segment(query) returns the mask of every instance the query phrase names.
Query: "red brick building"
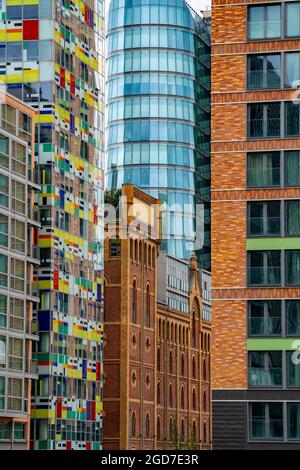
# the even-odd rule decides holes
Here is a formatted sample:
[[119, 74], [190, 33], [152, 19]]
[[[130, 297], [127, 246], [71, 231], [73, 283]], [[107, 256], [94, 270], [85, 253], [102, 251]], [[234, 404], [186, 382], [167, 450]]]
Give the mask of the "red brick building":
[[[209, 306], [203, 310], [201, 278], [197, 269], [195, 257], [191, 262], [191, 267], [186, 263], [171, 257], [157, 257], [160, 237], [159, 202], [131, 185], [123, 185], [123, 196], [127, 196], [127, 202], [122, 207], [123, 220], [117, 224], [117, 234], [105, 238], [105, 333], [104, 366], [105, 381], [104, 392], [104, 425], [103, 448], [108, 450], [119, 449], [162, 449], [178, 447], [210, 448], [211, 432], [210, 405], [211, 401], [210, 382], [210, 319]], [[170, 268], [173, 262], [182, 264], [182, 274], [186, 279], [173, 277], [173, 285], [167, 285], [167, 279], [172, 280]], [[139, 220], [138, 229], [127, 238], [123, 237], [127, 227], [135, 220]], [[182, 283], [177, 289], [174, 282]], [[106, 226], [106, 233], [111, 230]], [[205, 320], [202, 312], [206, 311]], [[201, 277], [210, 276], [206, 273]]]

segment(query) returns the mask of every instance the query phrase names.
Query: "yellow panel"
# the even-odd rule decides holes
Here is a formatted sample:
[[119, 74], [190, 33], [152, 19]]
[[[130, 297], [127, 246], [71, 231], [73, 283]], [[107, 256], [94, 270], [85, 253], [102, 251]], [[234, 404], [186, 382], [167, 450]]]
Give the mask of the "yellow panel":
[[23, 37], [23, 33], [22, 31], [18, 32], [10, 32], [10, 30], [7, 30], [7, 39], [6, 39], [8, 42], [13, 41], [22, 41]]
[[35, 82], [39, 80], [39, 71], [37, 70], [24, 70], [23, 73], [23, 81], [26, 82]]

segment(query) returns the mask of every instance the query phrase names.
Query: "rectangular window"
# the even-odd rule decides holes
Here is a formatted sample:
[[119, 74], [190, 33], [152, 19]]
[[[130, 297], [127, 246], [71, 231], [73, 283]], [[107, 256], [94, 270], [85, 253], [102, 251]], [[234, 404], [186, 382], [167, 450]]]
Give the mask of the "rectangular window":
[[25, 285], [24, 287], [25, 271], [25, 265], [24, 261], [13, 258], [11, 258], [10, 269], [11, 269], [10, 276], [10, 283], [11, 289], [18, 291], [24, 291]]
[[0, 214], [0, 245], [3, 246], [7, 247], [8, 245], [8, 217], [3, 214]]
[[293, 82], [298, 81], [300, 80], [300, 53], [298, 52], [291, 52], [289, 53], [285, 53], [284, 60], [285, 58], [285, 87], [293, 87]]
[[9, 357], [8, 364], [10, 369], [19, 370], [23, 370], [23, 360], [24, 356], [23, 349], [23, 339], [16, 338], [10, 337], [9, 340]]
[[281, 254], [279, 250], [272, 251], [252, 251], [248, 252], [248, 286], [271, 285], [280, 285], [281, 281]]
[[288, 432], [288, 439], [295, 439], [299, 440], [300, 438], [300, 403], [289, 403], [287, 404], [287, 408], [288, 426], [287, 424]]
[[299, 104], [297, 103], [289, 102], [285, 102], [285, 136], [295, 136], [299, 135], [300, 126], [299, 113]]
[[280, 128], [280, 103], [276, 102], [272, 102], [270, 103], [260, 103], [252, 104], [248, 105], [248, 133], [249, 137], [253, 138], [274, 137], [279, 137], [281, 129]]
[[298, 2], [294, 2], [292, 3], [287, 3], [286, 6], [286, 36], [289, 37], [295, 37], [300, 36], [300, 3]]
[[251, 336], [280, 336], [282, 328], [281, 327], [281, 301], [276, 300], [272, 301], [264, 301], [259, 300], [255, 301], [250, 301], [248, 304], [248, 334]]
[[14, 440], [25, 440], [25, 423], [18, 422], [14, 422], [14, 429], [13, 436]]
[[9, 440], [10, 438], [10, 422], [1, 421], [0, 424], [0, 440]]
[[7, 287], [8, 273], [8, 259], [6, 255], [0, 254], [0, 286], [5, 287]]
[[281, 84], [281, 65], [280, 54], [272, 54], [268, 55], [252, 55], [248, 56], [248, 89], [274, 88], [280, 88]]
[[285, 154], [285, 186], [300, 186], [300, 152], [296, 150], [292, 151], [286, 151]]
[[300, 387], [300, 365], [298, 359], [298, 351], [287, 351], [286, 353], [287, 369], [287, 386], [290, 387]]
[[11, 219], [11, 248], [16, 251], [23, 252], [24, 254], [25, 248], [25, 223], [17, 220], [15, 219]]
[[24, 214], [25, 214], [25, 185], [17, 181], [13, 180], [11, 181], [12, 187], [12, 199], [11, 197], [12, 210], [19, 213]]
[[7, 340], [6, 336], [2, 335], [0, 335], [0, 368], [6, 368], [6, 362], [7, 364], [6, 357]]
[[260, 201], [248, 203], [248, 236], [261, 236], [280, 235], [280, 201]]
[[9, 378], [8, 381], [8, 409], [14, 411], [22, 411], [22, 379], [14, 378]]
[[288, 235], [299, 235], [300, 233], [300, 200], [291, 200], [289, 201], [285, 201], [285, 234]]
[[8, 177], [0, 174], [0, 206], [8, 208], [9, 202], [8, 193], [9, 195], [9, 182]]
[[279, 38], [281, 35], [281, 5], [263, 5], [261, 6], [253, 6], [249, 7], [248, 12], [248, 39], [262, 39]]
[[249, 386], [256, 387], [267, 387], [282, 386], [282, 351], [271, 351], [267, 352], [261, 351], [250, 351], [249, 354], [249, 366], [248, 370], [249, 374]]
[[[5, 408], [5, 395], [6, 397], [5, 388], [5, 377], [0, 376], [0, 410], [6, 409]], [[0, 440], [1, 438], [1, 430], [0, 432]]]
[[120, 240], [116, 239], [110, 241], [110, 256], [113, 257], [120, 257], [121, 253], [121, 249]]
[[0, 327], [5, 328], [7, 325], [7, 297], [4, 295], [0, 294]]
[[12, 171], [23, 176], [25, 176], [26, 172], [26, 148], [25, 146], [14, 141], [12, 143]]
[[9, 62], [18, 61], [22, 61], [22, 43], [20, 42], [15, 42], [9, 43], [8, 41], [7, 46], [7, 61]]
[[0, 135], [0, 166], [7, 169], [9, 168], [9, 138], [2, 135]]
[[300, 251], [298, 250], [288, 250], [285, 252], [286, 276], [286, 284], [289, 285], [300, 285]]
[[261, 403], [258, 402], [254, 403], [250, 403], [250, 407], [249, 411], [250, 417], [250, 438], [255, 439], [282, 439], [283, 435], [283, 409], [281, 403]]
[[24, 300], [11, 297], [10, 298], [10, 308], [9, 323], [9, 327], [12, 329], [20, 331], [24, 331]]
[[300, 300], [289, 300], [287, 301], [286, 302], [286, 327], [287, 335], [296, 336], [300, 336]]

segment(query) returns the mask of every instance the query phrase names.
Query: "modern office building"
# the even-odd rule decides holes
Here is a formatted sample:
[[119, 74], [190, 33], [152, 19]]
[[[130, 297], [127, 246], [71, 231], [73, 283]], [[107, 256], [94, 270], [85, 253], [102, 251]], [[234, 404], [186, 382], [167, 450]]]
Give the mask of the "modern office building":
[[212, 270], [213, 300], [213, 356], [212, 375], [213, 401], [213, 436], [215, 449], [233, 448], [250, 449], [299, 449], [300, 433], [300, 370], [298, 354], [300, 335], [300, 180], [299, 176], [300, 160], [299, 94], [293, 88], [293, 82], [300, 79], [300, 22], [300, 2], [233, 2], [213, 0], [212, 13]]
[[[195, 230], [200, 238], [198, 246], [202, 246], [202, 236], [204, 245], [197, 253], [202, 267], [209, 269], [210, 265], [210, 46], [209, 21], [199, 16], [182, 0], [168, 0], [161, 2], [122, 0], [111, 0], [108, 21], [108, 158], [107, 189], [121, 188], [123, 183], [131, 183], [162, 201], [163, 219], [161, 249], [176, 257], [189, 260], [194, 248]], [[196, 228], [196, 204], [201, 205], [203, 212], [199, 210], [199, 223]]]
[[40, 340], [33, 354], [39, 378], [33, 391], [31, 436], [33, 449], [100, 449], [102, 434], [102, 272], [103, 268], [102, 249], [103, 164], [104, 62], [104, 5], [102, 0], [81, 1], [47, 0], [1, 1], [0, 12], [0, 74], [6, 91], [37, 109], [35, 152], [39, 166], [41, 189], [36, 198], [40, 216], [41, 227], [36, 239], [40, 249], [40, 265], [36, 273], [40, 302], [37, 313], [40, 335]]
[[38, 340], [37, 322], [33, 314], [38, 300], [36, 287], [34, 281], [34, 269], [38, 264], [37, 233], [39, 225], [34, 208], [34, 192], [39, 189], [34, 168], [34, 123], [35, 111], [11, 96], [0, 93], [0, 450], [24, 450], [29, 448], [30, 424], [30, 412], [32, 380], [37, 378], [32, 362], [32, 343]]
[[[203, 308], [202, 291], [202, 277], [208, 283], [209, 274], [198, 270], [195, 254], [189, 263], [162, 253], [158, 256], [160, 234], [159, 201], [131, 185], [124, 185], [122, 195], [127, 197], [127, 205], [122, 210], [119, 203], [119, 212], [124, 215], [117, 225], [116, 234], [111, 233], [112, 225], [106, 227], [105, 252], [105, 308], [104, 327], [105, 331], [104, 366], [104, 411], [105, 415], [103, 447], [107, 450], [126, 449], [211, 449], [210, 328], [209, 317]], [[133, 221], [139, 229], [131, 232], [129, 237], [124, 237]], [[209, 298], [206, 294], [206, 301], [209, 311]], [[113, 203], [118, 207], [118, 197]]]

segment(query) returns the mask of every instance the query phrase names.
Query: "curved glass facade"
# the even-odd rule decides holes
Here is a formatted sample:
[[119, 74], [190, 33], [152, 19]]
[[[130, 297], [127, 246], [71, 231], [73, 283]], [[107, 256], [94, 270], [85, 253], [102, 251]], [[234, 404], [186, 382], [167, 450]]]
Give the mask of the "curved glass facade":
[[125, 183], [132, 183], [168, 205], [163, 218], [163, 242], [161, 247], [178, 258], [189, 259], [194, 248], [196, 203], [204, 203], [205, 241], [203, 249], [199, 250], [198, 257], [202, 267], [210, 269], [210, 210], [209, 205], [210, 193], [210, 41], [208, 27], [205, 20], [195, 15], [183, 0], [112, 0], [109, 9], [109, 30], [108, 95], [109, 99], [108, 116], [108, 154], [107, 189], [118, 189]]

